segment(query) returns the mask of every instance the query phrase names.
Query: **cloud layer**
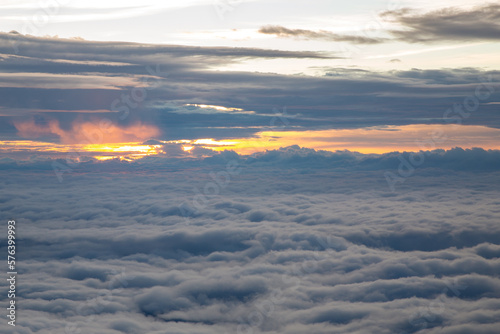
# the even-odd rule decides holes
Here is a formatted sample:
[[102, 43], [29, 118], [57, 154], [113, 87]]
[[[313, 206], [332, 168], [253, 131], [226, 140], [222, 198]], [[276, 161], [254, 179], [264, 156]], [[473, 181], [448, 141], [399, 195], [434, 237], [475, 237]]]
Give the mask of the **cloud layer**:
[[[329, 153], [291, 147], [246, 158], [225, 151], [205, 160], [149, 159], [149, 163], [103, 163], [76, 167], [59, 182], [52, 170], [11, 168], [2, 172], [0, 209], [7, 217], [16, 219], [19, 242], [19, 316], [17, 328], [19, 333], [299, 333], [366, 332], [389, 333], [496, 333], [498, 327], [500, 288], [499, 273], [500, 239], [497, 184], [500, 180], [498, 151], [457, 150], [428, 154], [426, 162], [392, 192], [384, 177], [384, 171], [396, 172], [400, 161], [397, 154], [381, 156], [364, 156], [347, 152]], [[181, 210], [197, 204], [197, 212]], [[0, 241], [1, 250], [5, 252], [6, 242]]]
[[[314, 52], [295, 52], [253, 49], [152, 45], [128, 43], [109, 43], [0, 34], [0, 51], [3, 55], [0, 67], [7, 75], [0, 77], [0, 126], [3, 140], [20, 139], [24, 135], [13, 125], [21, 122], [56, 123], [63, 129], [70, 129], [76, 123], [87, 123], [97, 119], [107, 119], [121, 129], [136, 123], [157, 127], [164, 140], [249, 137], [257, 133], [283, 124], [276, 121], [276, 110], [280, 111], [285, 107], [290, 117], [287, 130], [316, 130], [361, 128], [375, 126], [421, 124], [443, 124], [461, 118], [464, 123], [498, 128], [497, 105], [491, 104], [500, 101], [498, 71], [487, 71], [474, 68], [378, 72], [349, 68], [324, 68], [325, 75], [320, 77], [251, 72], [214, 71], [219, 66], [248, 59], [304, 58], [302, 59], [333, 57], [337, 55]], [[219, 108], [206, 108], [201, 105], [219, 106]], [[465, 119], [465, 113], [471, 114]]]

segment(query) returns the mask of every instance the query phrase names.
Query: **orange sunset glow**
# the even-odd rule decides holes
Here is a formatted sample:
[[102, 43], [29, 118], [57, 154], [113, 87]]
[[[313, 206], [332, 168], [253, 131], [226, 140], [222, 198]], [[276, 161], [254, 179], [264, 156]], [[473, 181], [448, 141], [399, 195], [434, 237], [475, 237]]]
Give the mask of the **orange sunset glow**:
[[[244, 155], [295, 145], [320, 150], [331, 151], [346, 150], [369, 154], [380, 154], [397, 151], [415, 151], [441, 149], [481, 147], [485, 149], [499, 149], [500, 130], [481, 126], [439, 125], [415, 125], [376, 127], [357, 129], [337, 129], [314, 131], [265, 131], [257, 133], [255, 137], [220, 140], [209, 138], [192, 140], [158, 141], [159, 145], [143, 145], [144, 140], [151, 139], [147, 134], [158, 134], [158, 130], [152, 126], [137, 124], [127, 128], [109, 126], [109, 131], [102, 133], [103, 143], [89, 143], [88, 139], [78, 143], [77, 139], [86, 139], [100, 130], [91, 123], [79, 124], [74, 128], [78, 131], [70, 133], [61, 129], [56, 122], [50, 123], [48, 127], [40, 127], [31, 122], [16, 124], [21, 133], [26, 137], [36, 137], [46, 134], [58, 134], [63, 143], [53, 143], [30, 140], [1, 142], [1, 150], [20, 153], [35, 152], [56, 156], [63, 153], [78, 152], [101, 161], [112, 159], [135, 160], [148, 156], [166, 154], [162, 149], [162, 144], [178, 144], [188, 156], [194, 148], [199, 147], [216, 151], [231, 150]], [[141, 141], [119, 141], [128, 138], [141, 139]]]
[[409, 125], [405, 126], [392, 126], [355, 129], [337, 129], [314, 131], [265, 131], [258, 133], [255, 138], [247, 138], [217, 141], [217, 145], [204, 146], [216, 150], [233, 150], [241, 154], [249, 154], [265, 150], [270, 150], [293, 145], [328, 151], [346, 150], [364, 153], [374, 153], [378, 154], [396, 151], [414, 151], [440, 149], [449, 149], [455, 147], [469, 148], [480, 147], [487, 149], [498, 149], [500, 141], [500, 130], [481, 126], [437, 125]]
[[[157, 127], [137, 122], [127, 126], [119, 126], [106, 119], [94, 122], [88, 121], [76, 121], [72, 123], [70, 129], [63, 129], [57, 120], [49, 120], [42, 124], [37, 124], [33, 118], [29, 120], [13, 122], [19, 136], [26, 139], [14, 141], [1, 141], [0, 152], [10, 152], [19, 157], [32, 153], [43, 154], [55, 158], [59, 158], [70, 153], [75, 153], [100, 160], [107, 160], [116, 158], [126, 160], [135, 160], [145, 156], [159, 153], [160, 145], [143, 145], [144, 141], [162, 134]], [[55, 142], [42, 141], [44, 137], [53, 138]]]
[[0, 153], [9, 152], [22, 160], [27, 158], [34, 154], [42, 155], [53, 158], [74, 159], [78, 160], [81, 157], [91, 157], [101, 161], [112, 159], [129, 160], [134, 160], [142, 158], [146, 156], [161, 153], [161, 145], [145, 145], [140, 142], [136, 142], [78, 145], [80, 144], [60, 144], [45, 142], [40, 142], [28, 140], [20, 141], [0, 141]]
[[70, 129], [62, 129], [58, 120], [50, 120], [43, 124], [36, 124], [34, 118], [26, 121], [15, 121], [14, 124], [20, 137], [34, 139], [45, 136], [54, 136], [59, 138], [59, 142], [63, 144], [81, 144], [85, 143], [92, 144], [121, 143], [128, 142], [143, 141], [156, 136], [160, 135], [160, 131], [156, 126], [144, 124], [139, 121], [128, 126], [120, 127], [105, 119], [96, 122], [84, 121], [77, 121], [73, 122]]

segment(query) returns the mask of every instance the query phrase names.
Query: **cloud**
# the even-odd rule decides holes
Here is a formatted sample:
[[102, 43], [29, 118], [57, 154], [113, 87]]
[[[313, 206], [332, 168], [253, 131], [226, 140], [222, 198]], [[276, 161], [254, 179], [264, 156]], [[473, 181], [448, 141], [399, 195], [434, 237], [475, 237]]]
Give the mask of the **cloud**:
[[387, 39], [381, 38], [375, 38], [362, 36], [352, 35], [339, 34], [323, 30], [317, 31], [308, 30], [300, 29], [290, 29], [282, 26], [272, 25], [268, 25], [260, 28], [258, 32], [264, 34], [275, 35], [279, 37], [295, 37], [307, 39], [318, 40], [324, 40], [336, 42], [347, 42], [355, 44], [377, 44], [382, 43]]
[[[431, 127], [444, 124], [443, 113], [448, 111], [463, 116], [455, 133], [463, 140], [468, 125], [486, 137], [500, 127], [495, 101], [499, 101], [499, 72], [472, 68], [378, 72], [348, 68], [326, 68], [324, 77], [262, 73], [213, 71], [219, 66], [248, 60], [328, 58], [326, 53], [98, 42], [0, 34], [0, 69], [9, 74], [0, 77], [0, 130], [4, 145], [0, 146], [0, 212], [9, 219], [15, 219], [18, 239], [17, 333], [74, 333], [298, 333], [497, 333], [500, 322], [500, 210], [500, 151], [477, 148], [432, 149], [423, 151], [364, 154], [344, 150], [331, 152], [292, 145], [249, 155], [212, 150], [219, 139], [255, 137], [264, 131], [275, 132], [267, 138], [274, 141], [288, 131], [310, 136], [359, 129], [388, 136], [401, 132], [401, 125]], [[68, 145], [91, 143], [101, 147], [125, 141], [158, 148], [148, 156], [131, 162], [115, 159], [100, 161], [83, 152], [77, 162], [65, 155]], [[335, 39], [358, 43], [377, 43], [361, 37], [270, 27], [272, 33], [305, 38]], [[60, 155], [26, 152], [28, 146], [37, 144]], [[394, 190], [387, 181], [387, 171], [399, 178]], [[7, 253], [7, 238], [0, 239], [0, 252]], [[284, 106], [289, 114], [277, 113], [272, 109]], [[325, 135], [320, 140], [333, 141], [333, 136]]]
[[[23, 254], [18, 301], [24, 306], [16, 328], [25, 333], [51, 333], [70, 329], [102, 333], [124, 332], [235, 333], [241, 332], [300, 333], [308, 330], [319, 333], [344, 332], [354, 333], [390, 331], [410, 333], [425, 329], [447, 331], [474, 325], [485, 333], [498, 324], [499, 270], [498, 184], [500, 159], [498, 151], [456, 149], [426, 153], [426, 162], [393, 193], [386, 184], [384, 170], [397, 170], [400, 154], [370, 155], [348, 152], [325, 152], [296, 147], [290, 147], [246, 157], [230, 152], [218, 153], [209, 158], [191, 159], [149, 157], [132, 163], [94, 162], [77, 166], [59, 183], [48, 161], [45, 172], [42, 162], [31, 161], [31, 169], [20, 167], [2, 170], [0, 210], [17, 221]], [[196, 215], [184, 216], [179, 207], [204, 194], [204, 187], [233, 160], [241, 170], [216, 194], [209, 194], [200, 202], [205, 204]], [[0, 250], [5, 250], [7, 242], [2, 240]]]
[[[116, 127], [123, 128], [130, 123], [155, 124], [161, 133], [161, 140], [249, 138], [262, 131], [285, 125], [295, 131], [360, 128], [378, 126], [418, 124], [442, 124], [444, 113], [455, 104], [463, 104], [464, 99], [475, 94], [478, 87], [482, 96], [488, 96], [466, 122], [471, 125], [500, 126], [494, 112], [496, 105], [487, 103], [499, 101], [498, 71], [487, 71], [474, 68], [377, 72], [348, 68], [324, 68], [325, 76], [318, 77], [249, 72], [217, 71], [212, 70], [231, 62], [239, 62], [250, 59], [309, 58], [323, 59], [329, 56], [321, 53], [233, 48], [176, 46], [110, 42], [111, 43], [0, 34], [0, 48], [3, 55], [0, 67], [9, 73], [1, 79], [3, 87], [0, 92], [0, 126], [3, 140], [19, 139], [14, 123], [43, 115], [48, 119], [57, 120], [62, 129], [69, 129], [78, 119], [89, 120], [89, 114], [94, 114], [95, 118], [110, 119]], [[287, 117], [280, 111], [285, 107], [289, 116], [287, 125], [281, 120]], [[18, 54], [12, 47], [13, 42], [18, 43]], [[35, 81], [25, 81], [29, 77], [37, 77]]]
[[397, 41], [409, 43], [432, 43], [446, 41], [498, 41], [500, 37], [500, 5], [493, 3], [488, 3], [467, 9], [458, 7], [450, 7], [423, 13], [411, 8], [404, 8], [382, 12], [379, 17], [393, 24], [400, 25], [402, 29], [391, 28], [383, 31], [387, 37], [372, 37], [356, 35], [339, 34], [324, 30], [292, 29], [277, 25], [269, 25], [261, 27], [258, 32], [264, 34], [274, 35], [278, 37], [294, 37], [309, 40], [323, 40], [335, 42], [346, 42], [354, 44], [378, 44]]
[[14, 125], [17, 130], [20, 137], [33, 139], [50, 138], [56, 137], [61, 144], [97, 144], [116, 143], [139, 142], [159, 136], [161, 132], [155, 125], [142, 124], [139, 122], [123, 126], [118, 126], [110, 122], [104, 122], [100, 120], [96, 122], [78, 120], [72, 123], [69, 129], [62, 129], [57, 119], [41, 120], [36, 120], [32, 118], [26, 121], [14, 121]]
[[407, 8], [385, 12], [380, 15], [385, 19], [403, 26], [405, 30], [393, 29], [388, 32], [401, 41], [411, 43], [424, 43], [444, 41], [496, 41], [500, 40], [500, 5], [493, 3], [489, 3], [467, 9], [452, 7], [442, 9], [424, 13], [420, 13], [414, 10]]
[[[476, 149], [427, 152], [425, 163], [395, 192], [391, 192], [384, 178], [384, 171], [397, 169], [400, 154], [370, 155], [348, 152], [324, 152], [294, 146], [247, 157], [230, 152], [218, 153], [209, 158], [191, 159], [149, 157], [132, 163], [94, 162], [77, 166], [59, 183], [51, 167], [44, 171], [42, 162], [31, 161], [32, 169], [14, 168], [2, 170], [0, 210], [17, 221], [23, 255], [18, 300], [23, 306], [16, 328], [25, 333], [50, 333], [77, 330], [100, 333], [161, 333], [166, 331], [184, 333], [211, 333], [266, 332], [270, 333], [401, 332], [468, 330], [470, 325], [487, 334], [498, 326], [500, 283], [495, 274], [499, 271], [498, 182], [499, 152]], [[218, 193], [206, 196], [206, 205], [195, 215], [184, 217], [178, 206], [204, 194], [205, 185], [215, 181], [212, 176], [225, 170], [229, 161], [237, 162], [241, 169]], [[3, 239], [0, 249], [5, 251], [7, 244]]]
[[[165, 63], [176, 64], [178, 69], [182, 69], [186, 64], [190, 67], [205, 68], [215, 65], [246, 58], [309, 58], [330, 59], [336, 56], [319, 52], [299, 51], [287, 51], [250, 48], [210, 47], [203, 47], [176, 45], [162, 45], [120, 42], [100, 42], [70, 39], [43, 37], [38, 37], [27, 35], [0, 33], [0, 52], [15, 55], [9, 60], [21, 64], [30, 64], [33, 60], [29, 58], [41, 58], [45, 61], [41, 65], [65, 65], [98, 67], [103, 65], [108, 68], [118, 65], [117, 70], [132, 66], [137, 62], [155, 65], [160, 61]], [[62, 53], [71, 47], [72, 53]], [[199, 56], [203, 56], [204, 62], [198, 62]], [[20, 53], [16, 54], [13, 45], [17, 47]], [[18, 56], [30, 57], [25, 60]], [[46, 48], [36, 47], [44, 44]]]

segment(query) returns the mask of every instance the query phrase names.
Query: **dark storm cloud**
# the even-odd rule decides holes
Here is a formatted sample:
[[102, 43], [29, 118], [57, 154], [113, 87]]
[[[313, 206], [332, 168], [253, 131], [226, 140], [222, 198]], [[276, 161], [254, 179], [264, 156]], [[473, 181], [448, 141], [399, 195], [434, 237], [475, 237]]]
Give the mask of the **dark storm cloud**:
[[337, 34], [332, 32], [322, 30], [318, 31], [307, 30], [301, 29], [290, 29], [282, 26], [271, 25], [260, 28], [258, 32], [264, 34], [275, 35], [279, 37], [298, 37], [306, 39], [311, 39], [332, 41], [337, 42], [349, 42], [355, 44], [376, 44], [383, 43], [386, 39], [378, 38], [374, 38], [361, 36]]
[[420, 43], [444, 41], [500, 41], [500, 5], [496, 3], [489, 3], [481, 6], [477, 6], [471, 9], [447, 8], [425, 13], [420, 13], [408, 8], [392, 11], [387, 11], [381, 14], [382, 17], [388, 20], [402, 25], [406, 30], [391, 30], [388, 32], [401, 41], [411, 43]]

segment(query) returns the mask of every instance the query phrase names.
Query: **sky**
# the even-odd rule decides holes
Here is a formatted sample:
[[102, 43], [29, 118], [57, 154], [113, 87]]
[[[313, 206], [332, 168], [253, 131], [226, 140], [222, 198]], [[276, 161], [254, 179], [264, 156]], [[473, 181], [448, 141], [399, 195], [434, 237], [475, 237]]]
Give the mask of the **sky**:
[[[265, 333], [497, 334], [500, 316], [500, 192], [500, 5], [495, 1], [263, 0], [109, 1], [49, 0], [45, 1], [5, 0], [0, 1], [0, 210], [4, 224], [16, 221], [17, 273], [16, 297], [9, 297], [7, 280], [1, 275], [0, 300], [4, 312], [11, 301], [16, 300], [16, 327], [2, 314], [0, 333], [30, 334]], [[1, 237], [0, 252], [7, 253], [9, 242]]]
[[441, 1], [438, 5], [430, 1], [354, 1], [347, 3], [331, 1], [184, 1], [145, 1], [140, 3], [117, 1], [54, 1], [3, 1], [0, 5], [1, 90], [0, 123], [3, 153], [14, 159], [28, 159], [34, 156], [54, 156], [53, 152], [75, 152], [83, 159], [134, 159], [153, 154], [167, 154], [162, 146], [144, 145], [149, 139], [160, 145], [177, 145], [187, 151], [197, 148], [212, 150], [228, 149], [247, 154], [293, 145], [330, 151], [347, 150], [365, 153], [384, 153], [396, 151], [420, 151], [437, 130], [447, 139], [435, 144], [435, 148], [471, 148], [498, 149], [499, 63], [499, 6], [491, 2]]

